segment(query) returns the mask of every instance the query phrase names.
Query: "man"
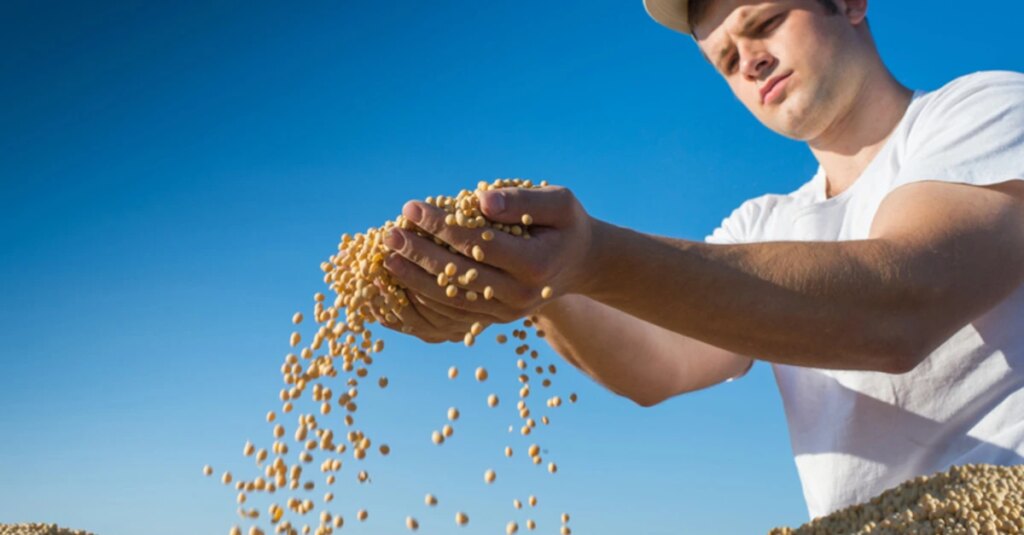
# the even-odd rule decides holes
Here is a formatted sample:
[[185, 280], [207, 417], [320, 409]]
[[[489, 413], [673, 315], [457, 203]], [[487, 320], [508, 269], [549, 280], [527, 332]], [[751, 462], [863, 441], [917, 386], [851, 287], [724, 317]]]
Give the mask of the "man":
[[[931, 93], [906, 89], [886, 69], [875, 47], [866, 20], [867, 0], [645, 0], [654, 19], [691, 36], [740, 101], [770, 130], [806, 142], [821, 167], [811, 180], [789, 195], [766, 195], [743, 203], [704, 243], [647, 235], [591, 218], [566, 188], [488, 191], [479, 197], [488, 218], [514, 224], [526, 212], [535, 219], [530, 241], [499, 233], [493, 241], [482, 241], [477, 230], [445, 226], [438, 209], [420, 202], [408, 202], [402, 214], [465, 254], [457, 255], [411, 232], [396, 230], [386, 241], [396, 252], [385, 265], [410, 291], [412, 305], [401, 316], [403, 328], [430, 342], [460, 339], [472, 322], [506, 322], [534, 313], [554, 350], [606, 387], [645, 406], [744, 375], [755, 358], [771, 363], [783, 398], [796, 461], [812, 518], [863, 501], [905, 480], [967, 463], [1024, 463], [1024, 329], [1019, 329], [1024, 303], [1024, 75], [991, 71], [962, 77]], [[494, 287], [495, 300], [448, 299], [434, 277], [450, 261], [481, 274], [468, 288]], [[486, 251], [483, 264], [467, 258], [474, 244]], [[543, 301], [540, 288], [553, 286], [557, 297]]]

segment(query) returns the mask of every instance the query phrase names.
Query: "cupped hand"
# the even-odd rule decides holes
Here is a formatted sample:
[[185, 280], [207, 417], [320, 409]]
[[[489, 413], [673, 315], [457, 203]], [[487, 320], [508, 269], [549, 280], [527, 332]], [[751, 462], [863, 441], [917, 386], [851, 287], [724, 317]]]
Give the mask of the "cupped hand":
[[[533, 220], [528, 227], [529, 238], [491, 229], [492, 239], [484, 240], [483, 234], [488, 227], [472, 229], [445, 223], [446, 211], [424, 202], [411, 201], [403, 207], [403, 216], [424, 232], [439, 240], [440, 244], [411, 230], [394, 228], [384, 240], [394, 253], [383, 264], [408, 292], [410, 304], [402, 312], [399, 324], [383, 323], [388, 327], [401, 329], [429, 342], [460, 339], [477, 323], [481, 326], [514, 321], [532, 313], [545, 302], [542, 292], [545, 287], [552, 288], [554, 296], [575, 292], [586, 283], [593, 221], [569, 189], [550, 186], [541, 188], [504, 188], [477, 192], [484, 216], [492, 222], [523, 226], [524, 215]], [[454, 264], [457, 274], [451, 277], [439, 276], [449, 264]], [[474, 247], [483, 253], [480, 260], [474, 260]]]

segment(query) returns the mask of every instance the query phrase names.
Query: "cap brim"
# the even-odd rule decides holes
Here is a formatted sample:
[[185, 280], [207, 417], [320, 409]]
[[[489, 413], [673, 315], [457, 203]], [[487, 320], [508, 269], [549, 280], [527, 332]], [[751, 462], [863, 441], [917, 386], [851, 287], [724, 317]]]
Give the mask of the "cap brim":
[[689, 23], [687, 14], [688, 0], [644, 0], [644, 6], [649, 15], [656, 21], [662, 25], [684, 34], [691, 35], [692, 33]]

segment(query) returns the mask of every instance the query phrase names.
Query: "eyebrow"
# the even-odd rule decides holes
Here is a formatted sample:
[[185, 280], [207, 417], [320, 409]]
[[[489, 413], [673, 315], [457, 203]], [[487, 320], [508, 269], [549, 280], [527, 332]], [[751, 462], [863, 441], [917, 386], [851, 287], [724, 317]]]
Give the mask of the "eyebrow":
[[[739, 36], [749, 36], [752, 32], [754, 28], [761, 20], [763, 14], [773, 8], [772, 5], [758, 9], [754, 8], [752, 13], [745, 16], [745, 20], [739, 32]], [[701, 49], [701, 52], [705, 59], [714, 66], [724, 59], [730, 50], [730, 47], [725, 47], [718, 54], [717, 61], [712, 61]], [[750, 13], [751, 9], [746, 12]]]

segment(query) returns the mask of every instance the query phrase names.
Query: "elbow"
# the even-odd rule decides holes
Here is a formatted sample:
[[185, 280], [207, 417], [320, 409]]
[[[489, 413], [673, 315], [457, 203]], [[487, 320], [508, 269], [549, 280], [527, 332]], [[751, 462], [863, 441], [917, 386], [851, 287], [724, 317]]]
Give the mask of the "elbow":
[[887, 348], [878, 355], [877, 371], [894, 375], [902, 375], [911, 372], [924, 360], [928, 357], [938, 344], [934, 344], [931, 338], [923, 335], [917, 330], [909, 329], [905, 332], [901, 333], [893, 343], [887, 344]]
[[642, 392], [634, 392], [624, 396], [640, 407], [645, 408], [649, 408], [659, 404], [666, 400], [669, 396], [661, 395], [655, 392], [647, 391]]
[[642, 397], [637, 396], [635, 397], [629, 397], [633, 402], [640, 407], [645, 408], [649, 408], [659, 404], [664, 400], [664, 398]]
[[845, 361], [844, 368], [851, 370], [873, 371], [892, 375], [904, 375], [915, 369], [939, 345], [932, 342], [936, 339], [934, 324], [927, 315], [915, 307], [911, 310], [889, 311], [877, 311], [871, 314], [869, 320], [864, 322], [859, 332], [855, 329], [848, 330], [848, 344], [832, 344], [842, 356], [836, 355], [837, 359]]
[[647, 408], [652, 407], [664, 401], [665, 397], [659, 397], [650, 392], [640, 392], [628, 391], [614, 386], [605, 382], [600, 383], [609, 391], [620, 397], [628, 400], [643, 408]]
[[620, 397], [628, 400], [643, 408], [648, 408], [659, 404], [672, 396], [664, 394], [649, 388], [643, 389], [627, 389], [602, 381], [600, 382], [606, 389]]
[[876, 367], [876, 371], [892, 375], [902, 375], [910, 372], [916, 367], [919, 361], [908, 355], [887, 355], [879, 366]]

